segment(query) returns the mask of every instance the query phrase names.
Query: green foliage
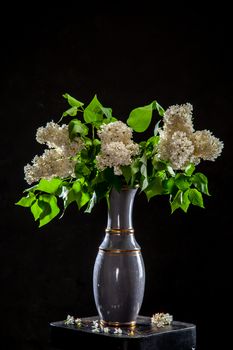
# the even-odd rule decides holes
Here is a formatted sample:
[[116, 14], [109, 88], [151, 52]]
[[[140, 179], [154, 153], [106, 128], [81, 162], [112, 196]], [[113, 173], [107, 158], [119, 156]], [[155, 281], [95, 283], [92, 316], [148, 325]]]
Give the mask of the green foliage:
[[[207, 177], [199, 172], [195, 173], [195, 164], [190, 164], [182, 171], [174, 171], [168, 162], [159, 158], [157, 150], [160, 138], [159, 133], [160, 124], [165, 111], [156, 100], [144, 106], [135, 108], [129, 113], [127, 123], [135, 132], [142, 133], [152, 124], [154, 129], [150, 137], [139, 143], [139, 154], [132, 158], [131, 164], [121, 167], [122, 175], [115, 175], [113, 168], [109, 167], [100, 172], [96, 165], [96, 158], [101, 150], [101, 141], [98, 137], [98, 130], [101, 126], [118, 120], [112, 116], [112, 108], [104, 107], [95, 94], [89, 105], [85, 107], [83, 103], [66, 93], [62, 96], [67, 100], [68, 108], [61, 117], [69, 116], [68, 128], [70, 141], [81, 138], [84, 146], [71, 160], [75, 162], [74, 177], [62, 178], [42, 179], [35, 185], [25, 190], [25, 194], [16, 204], [20, 206], [29, 208], [35, 220], [42, 227], [58, 216], [61, 211], [62, 216], [69, 205], [74, 204], [86, 213], [91, 213], [94, 207], [101, 199], [106, 198], [109, 204], [109, 193], [113, 187], [119, 192], [124, 185], [130, 188], [139, 187], [141, 192], [144, 192], [148, 200], [154, 197], [164, 195], [170, 197], [171, 212], [180, 209], [186, 213], [190, 205], [198, 206], [204, 209], [203, 194], [209, 195]], [[153, 114], [154, 111], [156, 120], [152, 123]]]
[[57, 199], [55, 195], [47, 194], [43, 194], [39, 195], [37, 200], [31, 205], [31, 211], [34, 217], [35, 221], [39, 220], [39, 227], [41, 227], [47, 224], [48, 223], [59, 214], [60, 210], [57, 204]]
[[139, 132], [144, 132], [149, 126], [151, 122], [153, 110], [157, 110], [160, 116], [164, 116], [164, 109], [159, 105], [157, 101], [153, 101], [151, 104], [141, 107], [136, 108], [131, 111], [127, 120], [127, 123], [134, 131]]
[[208, 180], [206, 176], [202, 173], [198, 172], [199, 173], [194, 174], [191, 179], [195, 187], [201, 192], [207, 195], [210, 195], [208, 189]]
[[196, 189], [189, 189], [188, 196], [189, 194], [189, 199], [193, 205], [198, 206], [204, 208], [202, 193]]
[[200, 192], [196, 189], [190, 188], [184, 191], [182, 190], [178, 190], [174, 198], [170, 201], [172, 212], [173, 213], [176, 209], [181, 208], [185, 213], [188, 210], [190, 203], [196, 206], [198, 206], [202, 208], [204, 208], [203, 199], [201, 192]]
[[29, 192], [27, 196], [23, 197], [16, 203], [14, 204], [24, 207], [31, 207], [31, 205], [35, 202], [36, 198], [35, 194], [33, 192]]
[[132, 110], [127, 121], [127, 123], [134, 131], [139, 132], [144, 132], [149, 126], [151, 121], [153, 108], [153, 103], [150, 104], [142, 107], [139, 107]]
[[150, 183], [146, 189], [145, 188], [145, 193], [147, 197], [148, 201], [153, 197], [157, 195], [159, 195], [163, 194], [164, 188], [162, 183], [162, 179], [158, 176], [156, 176]]
[[66, 99], [67, 99], [68, 102], [71, 107], [76, 107], [78, 108], [83, 106], [84, 104], [68, 94], [69, 93], [65, 93], [64, 95], [63, 93], [63, 97]]
[[185, 175], [187, 176], [191, 176], [193, 173], [195, 169], [195, 168], [194, 164], [190, 163], [185, 169]]
[[69, 134], [71, 140], [72, 140], [76, 137], [84, 136], [88, 135], [88, 131], [89, 131], [88, 127], [79, 120], [78, 119], [75, 119], [71, 120], [68, 126]]
[[62, 180], [57, 178], [54, 178], [50, 180], [42, 179], [41, 179], [39, 183], [34, 189], [34, 191], [40, 191], [45, 192], [51, 194], [56, 194], [60, 187], [62, 183]]
[[185, 190], [189, 188], [191, 183], [189, 178], [186, 175], [179, 173], [175, 176], [175, 183], [179, 190], [185, 191]]

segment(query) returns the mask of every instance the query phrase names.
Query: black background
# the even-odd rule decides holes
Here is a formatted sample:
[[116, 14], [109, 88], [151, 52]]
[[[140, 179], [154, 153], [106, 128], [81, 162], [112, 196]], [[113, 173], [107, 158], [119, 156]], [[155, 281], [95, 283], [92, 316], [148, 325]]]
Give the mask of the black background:
[[147, 275], [145, 295], [141, 313], [149, 316], [159, 311], [173, 313], [175, 320], [196, 323], [199, 349], [211, 349], [214, 344], [224, 349], [228, 341], [231, 317], [232, 247], [231, 202], [230, 193], [232, 185], [232, 144], [232, 38], [230, 34], [230, 17], [226, 8], [216, 8], [206, 12], [199, 8], [184, 8], [185, 12], [168, 10], [135, 14], [126, 11], [118, 14], [76, 9], [64, 6], [52, 10], [35, 8], [30, 14], [9, 11], [2, 14], [1, 35], [2, 82], [1, 103], [1, 206], [0, 265], [1, 277], [0, 298], [1, 342], [5, 343], [4, 348], [27, 349], [46, 349], [48, 322], [64, 319], [68, 313], [80, 317], [96, 314], [92, 291], [92, 270], [98, 246], [102, 240], [106, 223], [106, 206], [103, 202], [89, 215], [78, 212], [75, 206], [71, 206], [61, 220], [57, 219], [44, 228], [38, 229], [28, 211], [14, 205], [27, 185], [24, 180], [23, 166], [44, 149], [35, 140], [36, 128], [51, 120], [57, 121], [67, 106], [61, 94], [67, 92], [87, 104], [96, 92], [103, 105], [113, 108], [114, 115], [124, 121], [132, 108], [149, 103], [156, 98], [165, 109], [172, 104], [192, 103], [194, 107], [194, 121], [196, 129], [209, 129], [226, 144], [223, 153], [215, 162], [205, 162], [198, 167], [209, 177], [209, 186], [212, 196], [205, 199], [206, 209], [192, 207], [187, 214], [177, 212], [171, 215], [167, 198], [155, 198], [148, 204], [143, 194], [137, 196], [134, 209], [134, 224], [137, 239], [142, 248]]

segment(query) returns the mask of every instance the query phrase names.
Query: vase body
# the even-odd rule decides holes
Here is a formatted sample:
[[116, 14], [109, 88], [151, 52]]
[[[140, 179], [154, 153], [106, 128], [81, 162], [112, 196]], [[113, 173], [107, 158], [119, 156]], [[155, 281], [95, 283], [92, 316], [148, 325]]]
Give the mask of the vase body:
[[94, 296], [97, 310], [102, 324], [110, 326], [134, 326], [143, 300], [145, 281], [145, 269], [140, 247], [136, 241], [132, 223], [132, 212], [134, 199], [137, 189], [131, 189], [123, 188], [119, 193], [113, 188], [110, 195], [110, 205], [108, 211], [108, 220], [105, 237], [99, 248], [94, 267], [93, 278], [93, 282]]

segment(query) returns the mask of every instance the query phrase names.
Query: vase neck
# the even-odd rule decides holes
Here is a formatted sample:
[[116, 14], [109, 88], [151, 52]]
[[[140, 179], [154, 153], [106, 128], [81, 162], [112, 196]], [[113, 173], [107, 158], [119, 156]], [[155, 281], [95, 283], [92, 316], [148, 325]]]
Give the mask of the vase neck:
[[126, 230], [133, 229], [132, 216], [134, 200], [137, 189], [122, 188], [119, 193], [114, 187], [111, 191], [109, 200], [108, 219], [107, 226], [107, 230], [115, 230], [113, 229], [122, 230]]

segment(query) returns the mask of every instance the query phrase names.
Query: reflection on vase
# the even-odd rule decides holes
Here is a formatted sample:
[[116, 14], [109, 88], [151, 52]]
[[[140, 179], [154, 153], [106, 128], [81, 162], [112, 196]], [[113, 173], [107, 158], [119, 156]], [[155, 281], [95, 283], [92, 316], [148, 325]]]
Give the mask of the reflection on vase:
[[95, 302], [100, 318], [102, 324], [110, 326], [132, 326], [136, 324], [136, 320], [143, 300], [145, 281], [145, 269], [140, 247], [136, 241], [132, 223], [132, 213], [134, 200], [137, 189], [133, 189], [123, 188], [119, 193], [113, 188], [110, 195], [110, 206], [108, 212], [108, 220], [105, 237], [101, 245], [95, 262], [93, 276], [93, 285]]

